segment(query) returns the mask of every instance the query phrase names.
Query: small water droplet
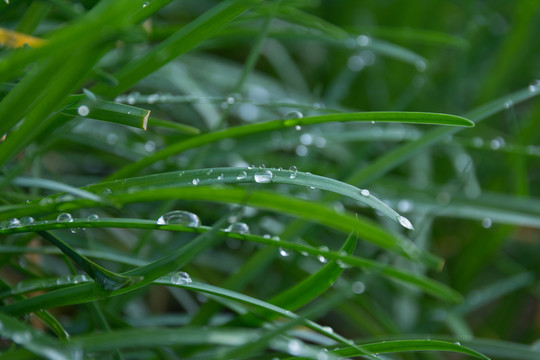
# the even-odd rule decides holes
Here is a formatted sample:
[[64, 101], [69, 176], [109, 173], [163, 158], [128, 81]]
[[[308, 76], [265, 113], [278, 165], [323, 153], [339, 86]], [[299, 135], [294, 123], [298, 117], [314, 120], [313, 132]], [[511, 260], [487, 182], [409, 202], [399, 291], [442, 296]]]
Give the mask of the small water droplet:
[[35, 221], [33, 217], [27, 216], [25, 216], [20, 219], [20, 223], [25, 226], [33, 224]]
[[200, 179], [199, 178], [195, 178], [192, 180], [192, 184], [196, 186], [200, 183]]
[[478, 147], [484, 146], [483, 145], [484, 142], [482, 138], [478, 137], [474, 137], [472, 141], [473, 142], [473, 146]]
[[489, 218], [484, 218], [482, 221], [482, 226], [487, 229], [491, 227], [492, 225], [492, 220]]
[[249, 227], [246, 223], [240, 222], [236, 222], [231, 224], [225, 229], [225, 231], [234, 233], [243, 234], [249, 234]]
[[298, 156], [303, 157], [307, 155], [309, 151], [307, 147], [303, 145], [300, 145], [296, 147], [295, 152]]
[[237, 180], [245, 180], [247, 177], [247, 173], [245, 171], [241, 171], [243, 172], [238, 173], [236, 177]]
[[299, 131], [303, 128], [299, 125], [296, 125], [295, 128], [296, 131]]
[[504, 108], [507, 109], [508, 109], [513, 106], [513, 101], [511, 100], [507, 100], [504, 104]]
[[213, 170], [211, 169], [207, 171], [206, 174], [207, 175], [211, 175], [213, 172]]
[[157, 94], [152, 94], [148, 96], [147, 101], [149, 104], [153, 104], [158, 101], [159, 101], [159, 95]]
[[362, 70], [365, 66], [366, 65], [363, 57], [358, 55], [353, 55], [348, 58], [347, 63], [347, 67], [353, 72], [358, 72]]
[[406, 217], [402, 216], [398, 216], [397, 219], [400, 224], [401, 225], [406, 228], [410, 230], [413, 230], [413, 226], [412, 224]]
[[97, 221], [99, 220], [99, 216], [96, 214], [91, 214], [87, 217], [87, 221], [91, 222], [92, 221]]
[[501, 148], [505, 146], [505, 140], [501, 137], [496, 137], [490, 141], [490, 148], [494, 150], [496, 150]]
[[222, 180], [224, 179], [224, 175], [222, 172], [219, 176], [218, 174], [217, 180], [221, 181]]
[[360, 191], [361, 195], [366, 197], [370, 196], [370, 191], [366, 189], [363, 189]]
[[82, 105], [78, 107], [77, 111], [79, 115], [84, 117], [88, 115], [90, 111], [90, 110], [87, 105]]
[[304, 117], [304, 116], [301, 112], [297, 111], [292, 111], [286, 114], [285, 114], [284, 118], [287, 119], [299, 119]]
[[199, 217], [195, 214], [190, 212], [178, 210], [174, 210], [166, 213], [158, 218], [157, 223], [159, 225], [174, 225], [172, 224], [180, 225], [188, 227], [197, 227], [201, 225]]
[[403, 199], [399, 201], [397, 205], [399, 211], [404, 213], [409, 212], [413, 209], [413, 204], [411, 201], [404, 199]]
[[530, 92], [535, 92], [540, 90], [540, 79], [536, 79], [531, 82], [528, 88]]
[[144, 147], [146, 151], [151, 153], [155, 151], [156, 147], [156, 145], [154, 141], [150, 140], [144, 144]]
[[[318, 261], [322, 263], [327, 263], [328, 261], [326, 257], [325, 257], [321, 254], [320, 253], [317, 257]], [[328, 252], [329, 250], [330, 249], [326, 246], [322, 246], [317, 249], [322, 252]]]
[[334, 333], [334, 331], [332, 327], [328, 326], [323, 326], [322, 329], [328, 333]]
[[192, 283], [192, 280], [188, 273], [184, 272], [177, 272], [177, 273], [171, 276], [171, 283], [178, 285], [187, 285]]
[[357, 294], [361, 294], [364, 293], [365, 289], [365, 284], [361, 281], [356, 281], [352, 283], [352, 289], [353, 293]]
[[458, 341], [454, 342], [455, 345], [461, 346], [461, 343]]
[[426, 70], [427, 66], [426, 62], [422, 60], [418, 60], [420, 61], [415, 62], [415, 66], [417, 71], [420, 72], [424, 72]]
[[68, 213], [62, 213], [58, 215], [56, 220], [61, 223], [72, 222], [74, 221], [72, 215]]
[[262, 171], [257, 171], [254, 176], [254, 178], [255, 182], [260, 183], [269, 183], [271, 182], [273, 177], [273, 173], [269, 170], [260, 170]]
[[371, 41], [370, 37], [369, 37], [365, 35], [359, 35], [356, 39], [357, 44], [360, 46], [365, 46], [369, 45]]
[[234, 96], [228, 96], [226, 100], [227, 104], [231, 105], [235, 103], [236, 100]]
[[298, 171], [296, 167], [297, 166], [292, 166], [289, 168], [290, 174], [290, 179], [295, 179], [297, 176], [297, 171]]
[[290, 340], [287, 347], [290, 354], [294, 356], [298, 356], [302, 354], [303, 348], [303, 343], [300, 341], [296, 339], [291, 339], [293, 340]]
[[256, 166], [252, 164], [248, 166], [248, 169], [255, 169], [256, 167]]
[[8, 228], [16, 228], [21, 226], [21, 224], [20, 220], [16, 218], [13, 218], [9, 221]]
[[280, 256], [284, 257], [288, 257], [290, 254], [290, 252], [286, 249], [280, 247], [279, 250], [279, 252]]
[[316, 360], [329, 360], [328, 350], [326, 349], [321, 349], [319, 353], [317, 355]]
[[300, 141], [302, 144], [307, 146], [312, 144], [313, 143], [313, 139], [312, 135], [308, 133], [305, 133], [300, 136]]

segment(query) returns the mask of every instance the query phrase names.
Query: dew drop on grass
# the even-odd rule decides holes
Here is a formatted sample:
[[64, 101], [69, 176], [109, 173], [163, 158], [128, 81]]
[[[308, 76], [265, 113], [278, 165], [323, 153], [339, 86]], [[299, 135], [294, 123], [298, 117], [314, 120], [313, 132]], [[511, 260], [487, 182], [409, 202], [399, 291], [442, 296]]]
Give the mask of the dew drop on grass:
[[531, 82], [528, 88], [530, 92], [535, 92], [540, 90], [540, 79], [536, 79]]
[[252, 164], [248, 166], [248, 169], [255, 169], [256, 168], [255, 165]]
[[33, 224], [35, 221], [33, 217], [27, 216], [25, 216], [20, 219], [20, 223], [25, 226]]
[[363, 282], [359, 281], [356, 281], [352, 283], [352, 292], [355, 294], [359, 294], [357, 295], [364, 293], [365, 289], [365, 285]]
[[21, 224], [20, 220], [16, 218], [12, 218], [9, 222], [8, 226], [9, 230], [11, 228], [16, 228], [21, 226]]
[[201, 225], [199, 217], [195, 214], [190, 212], [178, 210], [174, 210], [166, 213], [158, 218], [157, 223], [159, 225], [175, 225], [173, 224], [180, 225], [190, 227], [197, 227]]
[[296, 147], [295, 152], [298, 156], [303, 157], [307, 155], [309, 151], [307, 147], [303, 145], [300, 145]]
[[200, 183], [200, 179], [198, 178], [196, 178], [192, 180], [192, 184], [196, 186]]
[[427, 66], [426, 62], [422, 60], [418, 60], [420, 61], [415, 62], [415, 66], [417, 71], [420, 72], [424, 72], [426, 70]]
[[363, 189], [360, 191], [361, 195], [366, 197], [370, 196], [370, 191], [366, 189]]
[[504, 108], [506, 109], [510, 109], [513, 105], [513, 101], [511, 100], [507, 100], [504, 104]]
[[461, 346], [461, 343], [458, 341], [454, 342], [455, 345]]
[[227, 232], [242, 234], [249, 234], [249, 227], [246, 223], [240, 222], [236, 222], [231, 224], [224, 230]]
[[87, 217], [87, 221], [91, 222], [92, 221], [97, 221], [99, 220], [99, 216], [96, 214], [91, 214]]
[[260, 170], [262, 171], [257, 171], [254, 176], [254, 178], [255, 182], [260, 183], [269, 183], [271, 182], [273, 177], [273, 173], [271, 171], [267, 170]]
[[241, 171], [243, 172], [238, 173], [236, 177], [237, 180], [245, 180], [247, 177], [247, 173], [245, 171]]
[[297, 111], [292, 111], [288, 113], [284, 116], [287, 119], [299, 119], [304, 117], [304, 116], [301, 112]]
[[280, 256], [285, 257], [286, 257], [290, 256], [290, 252], [286, 249], [280, 247], [279, 250], [279, 252]]
[[224, 179], [224, 175], [222, 172], [219, 176], [218, 174], [217, 180], [220, 181]]
[[405, 212], [403, 213], [410, 212], [413, 208], [413, 203], [410, 201], [406, 199], [405, 199], [398, 201], [397, 207], [400, 212]]
[[192, 280], [190, 276], [185, 272], [178, 272], [171, 276], [171, 283], [178, 285], [187, 285], [192, 283]]
[[491, 227], [492, 225], [492, 220], [489, 218], [484, 218], [482, 221], [482, 226], [487, 229]]
[[370, 44], [371, 40], [368, 36], [364, 35], [359, 35], [356, 40], [356, 41], [359, 46], [366, 46]]
[[329, 360], [328, 350], [326, 349], [321, 349], [319, 353], [317, 355], [316, 360]]
[[78, 107], [77, 111], [79, 115], [84, 117], [88, 115], [90, 111], [87, 105], [82, 105]]
[[56, 220], [61, 223], [72, 222], [74, 221], [72, 215], [68, 213], [62, 213], [58, 215]]
[[299, 125], [296, 125], [295, 128], [296, 131], [299, 131], [303, 128]]
[[[318, 261], [322, 263], [327, 263], [328, 261], [326, 257], [325, 257], [321, 254], [320, 253], [317, 257]], [[326, 246], [322, 246], [317, 249], [322, 252], [328, 252], [329, 250], [330, 249]]]
[[290, 179], [295, 179], [297, 176], [297, 171], [298, 171], [296, 166], [292, 166], [289, 168], [290, 174]]
[[398, 216], [397, 219], [400, 224], [401, 225], [406, 228], [410, 230], [413, 230], [413, 226], [412, 224], [406, 217], [402, 216]]
[[302, 354], [303, 347], [303, 343], [300, 341], [296, 339], [291, 339], [293, 340], [290, 340], [287, 347], [290, 354], [294, 356], [298, 356]]

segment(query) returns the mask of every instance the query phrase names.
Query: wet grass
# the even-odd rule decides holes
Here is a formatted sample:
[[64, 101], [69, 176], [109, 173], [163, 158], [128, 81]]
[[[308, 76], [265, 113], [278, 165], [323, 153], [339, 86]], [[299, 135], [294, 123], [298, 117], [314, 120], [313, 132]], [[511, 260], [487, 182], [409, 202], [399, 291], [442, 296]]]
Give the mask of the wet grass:
[[538, 45], [532, 40], [538, 31], [539, 6], [532, 2], [494, 2], [482, 9], [463, 4], [401, 2], [370, 7], [353, 1], [309, 1], [231, 0], [216, 2], [139, 1], [27, 2], [0, 2], [0, 134], [4, 134], [0, 143], [0, 358], [11, 359], [328, 359], [354, 358], [424, 360], [473, 358], [538, 359], [538, 272], [540, 208], [538, 181], [540, 153], [539, 93]]

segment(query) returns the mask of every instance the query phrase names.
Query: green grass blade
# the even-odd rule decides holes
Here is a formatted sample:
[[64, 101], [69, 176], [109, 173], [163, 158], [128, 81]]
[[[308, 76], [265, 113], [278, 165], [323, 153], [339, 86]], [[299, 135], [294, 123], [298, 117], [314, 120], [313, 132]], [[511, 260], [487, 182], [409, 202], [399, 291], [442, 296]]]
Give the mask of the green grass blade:
[[148, 52], [140, 58], [126, 65], [114, 75], [120, 83], [114, 87], [107, 87], [102, 85], [98, 85], [93, 88], [93, 92], [109, 97], [117, 95], [128, 89], [137, 82], [177, 57], [193, 48], [216, 34], [225, 27], [233, 20], [261, 0], [228, 0], [220, 3], [212, 8], [195, 20], [191, 22], [166, 40], [157, 45], [153, 50]]
[[134, 174], [146, 167], [158, 161], [192, 148], [198, 147], [224, 139], [234, 138], [264, 132], [299, 126], [331, 122], [359, 121], [366, 122], [391, 122], [425, 124], [451, 125], [456, 126], [474, 126], [474, 123], [465, 118], [446, 114], [407, 112], [364, 112], [362, 113], [351, 113], [329, 114], [295, 119], [277, 120], [254, 124], [239, 126], [205, 134], [175, 144], [142, 159], [135, 163], [126, 166], [112, 175], [109, 179], [116, 179], [126, 177]]
[[81, 358], [80, 353], [75, 348], [71, 348], [63, 345], [54, 339], [40, 332], [12, 317], [0, 312], [1, 333], [3, 338], [7, 338], [11, 340], [15, 343], [29, 350], [33, 353], [43, 358], [53, 360], [72, 360]]
[[[459, 344], [436, 340], [396, 340], [392, 341], [387, 341], [362, 345], [363, 348], [374, 353], [397, 353], [413, 351], [446, 351], [465, 354], [484, 360], [490, 360], [487, 356]], [[337, 350], [334, 352], [342, 356], [360, 356], [354, 348]]]

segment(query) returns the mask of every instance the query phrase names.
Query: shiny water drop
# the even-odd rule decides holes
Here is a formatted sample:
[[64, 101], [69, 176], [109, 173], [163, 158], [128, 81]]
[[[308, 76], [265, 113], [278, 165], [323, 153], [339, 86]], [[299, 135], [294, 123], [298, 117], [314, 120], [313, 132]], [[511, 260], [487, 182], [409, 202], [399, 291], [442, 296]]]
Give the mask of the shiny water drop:
[[[327, 263], [328, 261], [328, 259], [321, 254], [320, 254], [316, 256], [320, 263]], [[328, 252], [329, 250], [330, 249], [326, 246], [322, 246], [318, 248], [319, 251], [324, 252]]]
[[195, 214], [190, 212], [178, 210], [174, 210], [166, 213], [158, 218], [157, 223], [159, 225], [174, 225], [172, 224], [180, 225], [188, 227], [198, 227], [201, 223], [199, 217]]
[[322, 329], [328, 333], [329, 333], [333, 334], [334, 332], [333, 328], [329, 326], [323, 326]]
[[317, 355], [316, 360], [328, 360], [330, 359], [328, 354], [328, 350], [326, 349], [321, 349], [319, 353]]
[[299, 125], [296, 125], [295, 128], [296, 131], [299, 131], [303, 128]]
[[352, 289], [353, 293], [358, 294], [358, 295], [364, 293], [365, 291], [365, 284], [361, 281], [356, 281], [352, 283]]
[[192, 180], [192, 184], [195, 186], [196, 186], [200, 183], [200, 179], [199, 178], [195, 178]]
[[248, 169], [255, 169], [256, 167], [256, 166], [252, 164], [248, 166]]
[[32, 217], [28, 216], [25, 216], [20, 219], [20, 223], [25, 226], [33, 224], [35, 221], [36, 220]]
[[296, 147], [295, 152], [298, 156], [303, 157], [307, 155], [309, 151], [307, 147], [303, 145], [300, 145]]
[[240, 222], [235, 222], [231, 224], [225, 229], [225, 231], [234, 233], [243, 234], [249, 234], [249, 227], [246, 223]]
[[159, 101], [159, 95], [157, 94], [152, 94], [148, 96], [147, 102], [150, 104], [152, 104], [158, 101]]
[[312, 135], [308, 133], [305, 133], [300, 136], [300, 143], [307, 146], [312, 144], [313, 143], [313, 139]]
[[406, 228], [410, 230], [413, 230], [413, 226], [412, 224], [406, 217], [402, 216], [398, 216], [397, 219], [400, 224], [401, 225]]
[[371, 41], [370, 37], [369, 37], [365, 35], [359, 35], [356, 39], [357, 44], [360, 46], [365, 46], [369, 45]]
[[409, 212], [413, 209], [413, 204], [411, 201], [404, 199], [403, 199], [399, 201], [397, 205], [399, 211], [404, 213]]
[[280, 247], [279, 250], [279, 252], [280, 256], [285, 257], [286, 257], [290, 256], [290, 252], [286, 249]]
[[290, 354], [294, 356], [298, 356], [302, 354], [303, 348], [303, 343], [300, 341], [296, 339], [291, 339], [293, 340], [290, 340], [287, 347]]
[[99, 216], [96, 214], [91, 214], [87, 217], [87, 221], [91, 222], [93, 221], [97, 221], [99, 220]]
[[506, 109], [510, 109], [513, 105], [513, 101], [511, 100], [507, 100], [504, 104], [504, 108]]
[[424, 72], [426, 70], [427, 66], [426, 62], [422, 60], [418, 60], [420, 61], [415, 62], [415, 66], [417, 71], [420, 72]]
[[489, 218], [484, 218], [482, 221], [482, 226], [487, 229], [491, 227], [492, 225], [492, 220]]
[[297, 166], [292, 166], [289, 168], [290, 174], [290, 179], [295, 179], [297, 176], [297, 171], [298, 171], [296, 167]]
[[178, 285], [187, 285], [192, 283], [192, 280], [190, 276], [185, 272], [178, 272], [171, 276], [171, 283]]
[[90, 109], [86, 105], [82, 105], [78, 107], [77, 111], [80, 116], [86, 116], [90, 113]]
[[363, 57], [358, 55], [353, 55], [348, 58], [347, 63], [347, 67], [353, 72], [358, 72], [362, 70], [365, 66], [366, 65]]
[[150, 140], [144, 144], [144, 147], [146, 151], [151, 153], [155, 151], [156, 147], [156, 145], [154, 141]]
[[58, 215], [56, 220], [61, 223], [72, 222], [74, 221], [72, 215], [68, 213], [62, 213]]
[[361, 195], [366, 197], [370, 196], [370, 191], [366, 189], [363, 189], [360, 191]]
[[247, 177], [247, 173], [245, 171], [241, 171], [243, 172], [238, 173], [236, 177], [237, 180], [245, 180]]
[[304, 117], [304, 116], [301, 112], [297, 111], [292, 111], [288, 113], [283, 116], [287, 119], [299, 119]]
[[8, 228], [16, 228], [21, 226], [21, 224], [20, 220], [16, 218], [13, 218], [9, 221]]
[[455, 345], [461, 346], [461, 343], [458, 341], [454, 342]]
[[540, 90], [540, 79], [537, 79], [532, 81], [528, 88], [530, 92], [535, 92]]
[[217, 180], [221, 181], [222, 180], [224, 179], [224, 175], [222, 172], [219, 176], [218, 174]]
[[254, 178], [255, 182], [260, 183], [269, 183], [271, 182], [273, 177], [273, 173], [269, 170], [260, 170], [262, 171], [257, 171], [254, 176]]

